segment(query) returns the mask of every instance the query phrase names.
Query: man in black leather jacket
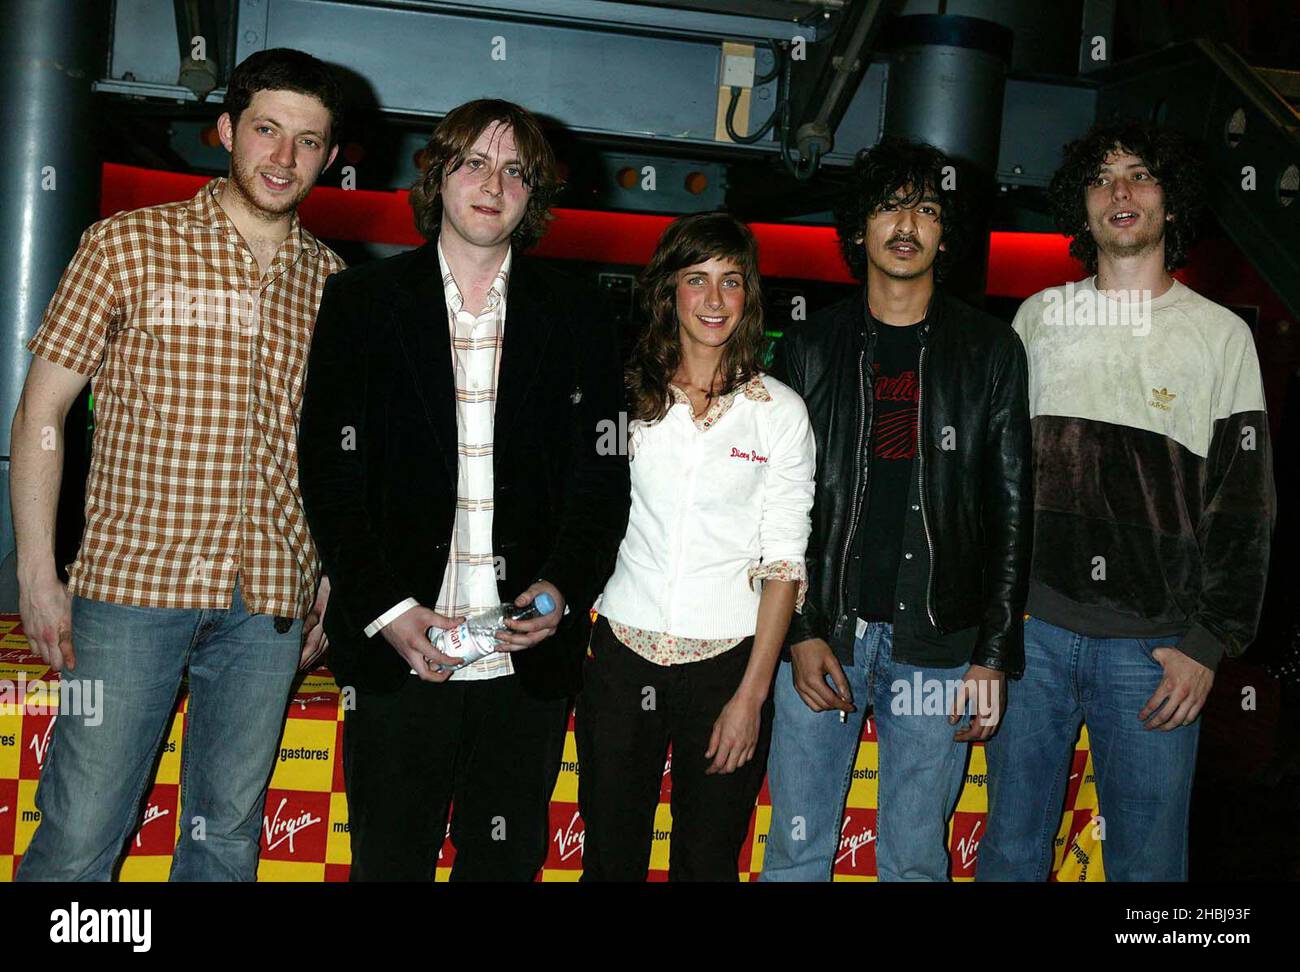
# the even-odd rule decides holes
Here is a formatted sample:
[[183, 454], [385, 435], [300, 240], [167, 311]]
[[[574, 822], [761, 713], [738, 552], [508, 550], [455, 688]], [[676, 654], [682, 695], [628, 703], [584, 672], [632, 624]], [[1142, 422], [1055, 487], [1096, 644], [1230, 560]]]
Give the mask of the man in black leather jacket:
[[969, 741], [987, 739], [997, 727], [1007, 678], [1023, 670], [1022, 624], [1030, 554], [1031, 465], [1025, 352], [1009, 325], [941, 293], [934, 285], [959, 246], [963, 210], [957, 166], [934, 147], [890, 138], [860, 156], [837, 221], [844, 258], [864, 287], [785, 337], [775, 371], [806, 400], [816, 439], [818, 463], [806, 604], [791, 625], [775, 691], [777, 713], [769, 767], [772, 815], [763, 880], [828, 880], [839, 845], [867, 823], [841, 818], [865, 711], [874, 708], [880, 768], [875, 845], [879, 880], [947, 880], [947, 823], [962, 785]]

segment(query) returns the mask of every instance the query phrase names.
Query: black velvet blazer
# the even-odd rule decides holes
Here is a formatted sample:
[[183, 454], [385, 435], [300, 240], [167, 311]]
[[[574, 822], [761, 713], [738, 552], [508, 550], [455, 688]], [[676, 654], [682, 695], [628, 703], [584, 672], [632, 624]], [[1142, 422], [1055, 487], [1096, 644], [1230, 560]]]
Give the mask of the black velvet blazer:
[[[330, 643], [328, 659], [340, 683], [376, 691], [396, 690], [410, 676], [408, 663], [379, 635], [367, 639], [364, 627], [408, 596], [434, 608], [445, 568], [457, 494], [457, 429], [449, 331], [436, 245], [431, 242], [413, 251], [346, 270], [329, 278], [320, 305], [305, 379], [299, 440], [300, 485], [308, 524], [332, 590], [324, 624]], [[617, 337], [595, 294], [516, 253], [509, 280], [494, 434], [495, 496], [493, 538], [502, 600], [512, 600], [538, 578], [558, 587], [571, 609], [556, 635], [512, 656], [524, 689], [539, 698], [575, 694], [590, 628], [589, 609], [610, 574], [627, 521], [631, 498], [626, 450], [610, 450], [609, 421], [616, 429], [624, 399]]]

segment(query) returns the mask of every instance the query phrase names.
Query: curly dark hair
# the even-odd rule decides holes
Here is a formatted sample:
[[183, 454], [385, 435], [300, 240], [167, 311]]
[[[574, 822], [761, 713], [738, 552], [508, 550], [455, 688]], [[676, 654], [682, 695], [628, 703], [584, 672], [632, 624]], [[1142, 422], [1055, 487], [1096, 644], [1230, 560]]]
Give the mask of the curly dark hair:
[[960, 254], [965, 243], [967, 207], [956, 188], [967, 183], [961, 165], [934, 146], [891, 135], [874, 146], [860, 151], [850, 172], [846, 189], [834, 213], [841, 251], [846, 264], [855, 278], [861, 281], [866, 279], [868, 260], [861, 238], [867, 222], [891, 197], [904, 207], [913, 205], [930, 193], [940, 202], [943, 250], [938, 251], [934, 266], [935, 277], [940, 280]]
[[303, 51], [287, 48], [272, 48], [253, 53], [235, 67], [227, 84], [222, 110], [230, 114], [233, 125], [237, 127], [240, 115], [251, 103], [253, 95], [259, 90], [285, 90], [317, 98], [331, 115], [330, 145], [337, 144], [342, 122], [344, 99], [342, 88], [337, 76], [323, 61]]
[[551, 217], [550, 206], [562, 186], [557, 159], [536, 116], [519, 105], [499, 99], [479, 99], [461, 105], [449, 112], [436, 127], [421, 155], [422, 174], [410, 191], [408, 201], [414, 211], [417, 229], [428, 240], [434, 240], [440, 232], [442, 211], [441, 187], [444, 177], [460, 167], [482, 133], [494, 123], [500, 122], [511, 128], [523, 168], [523, 181], [531, 190], [524, 217], [512, 233], [512, 243], [520, 251], [528, 249], [542, 238]]
[[681, 361], [681, 336], [676, 301], [677, 272], [715, 258], [733, 260], [743, 274], [745, 294], [741, 320], [724, 347], [718, 371], [723, 383], [716, 396], [723, 395], [751, 379], [760, 370], [759, 359], [764, 344], [763, 309], [757, 243], [749, 228], [729, 213], [713, 212], [680, 216], [667, 227], [638, 282], [642, 328], [632, 352], [625, 376], [633, 418], [653, 422], [662, 418], [670, 405], [668, 386]]
[[1064, 162], [1054, 175], [1049, 188], [1049, 195], [1054, 217], [1061, 232], [1070, 237], [1069, 253], [1085, 265], [1089, 273], [1096, 273], [1098, 256], [1097, 245], [1087, 225], [1086, 189], [1097, 176], [1107, 155], [1116, 150], [1128, 152], [1143, 161], [1163, 190], [1165, 212], [1174, 218], [1164, 224], [1165, 270], [1173, 271], [1186, 264], [1189, 248], [1195, 239], [1205, 203], [1202, 164], [1194, 144], [1179, 132], [1166, 127], [1138, 121], [1121, 120], [1096, 125], [1083, 137], [1064, 146]]

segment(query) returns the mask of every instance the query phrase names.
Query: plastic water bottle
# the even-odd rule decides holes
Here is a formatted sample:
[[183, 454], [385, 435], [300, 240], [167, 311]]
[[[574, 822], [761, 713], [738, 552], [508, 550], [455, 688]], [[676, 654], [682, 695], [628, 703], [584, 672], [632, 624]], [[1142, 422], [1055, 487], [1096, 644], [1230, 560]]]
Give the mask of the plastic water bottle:
[[[508, 603], [469, 615], [460, 625], [451, 629], [442, 629], [431, 625], [426, 634], [432, 645], [442, 654], [462, 659], [459, 669], [498, 650], [495, 634], [506, 628], [505, 620], [523, 621], [551, 614], [556, 608], [555, 602], [548, 593], [541, 592], [529, 606], [521, 607]], [[434, 671], [444, 671], [448, 666], [438, 665]]]

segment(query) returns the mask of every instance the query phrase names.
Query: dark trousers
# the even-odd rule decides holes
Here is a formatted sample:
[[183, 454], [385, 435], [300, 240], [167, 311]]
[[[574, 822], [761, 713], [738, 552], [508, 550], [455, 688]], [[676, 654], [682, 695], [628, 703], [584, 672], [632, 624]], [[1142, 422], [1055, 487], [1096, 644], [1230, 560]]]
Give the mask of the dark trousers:
[[466, 682], [426, 683], [412, 676], [398, 693], [357, 693], [355, 709], [344, 712], [343, 763], [349, 810], [353, 880], [432, 881], [447, 828], [449, 805], [453, 804], [450, 836], [456, 852], [450, 880], [531, 881], [546, 860], [548, 834], [548, 806], [560, 765], [568, 711], [568, 701], [533, 699], [522, 690], [517, 676]]
[[621, 644], [601, 617], [594, 630], [574, 721], [579, 763], [579, 809], [584, 821], [583, 880], [641, 881], [646, 878], [666, 754], [671, 741], [672, 756], [670, 881], [737, 881], [739, 855], [764, 774], [770, 742], [773, 704], [770, 694], [762, 709], [760, 737], [753, 759], [731, 774], [704, 774], [712, 761], [704, 758], [716, 720], [740, 684], [752, 647], [752, 637], [711, 660], [668, 666], [654, 665]]

